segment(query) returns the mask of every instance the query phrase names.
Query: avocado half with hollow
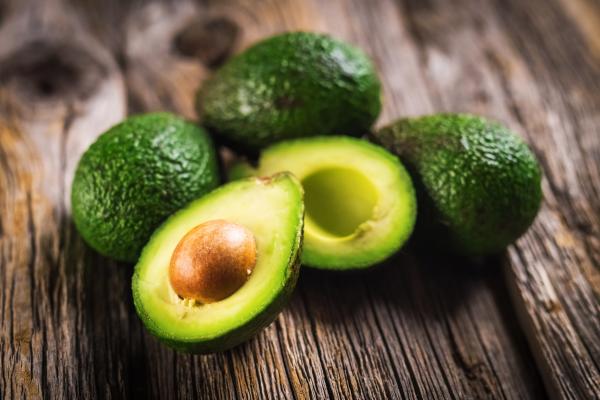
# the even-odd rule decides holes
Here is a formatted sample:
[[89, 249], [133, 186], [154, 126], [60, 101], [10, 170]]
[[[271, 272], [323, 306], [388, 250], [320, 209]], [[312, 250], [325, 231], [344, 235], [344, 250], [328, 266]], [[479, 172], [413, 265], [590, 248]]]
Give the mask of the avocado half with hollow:
[[368, 267], [384, 260], [400, 249], [412, 232], [416, 215], [416, 200], [411, 178], [396, 156], [381, 147], [360, 139], [339, 136], [300, 139], [283, 142], [268, 148], [261, 155], [256, 173], [260, 176], [266, 176], [279, 171], [290, 171], [301, 181], [304, 188], [306, 212], [304, 234], [303, 264], [317, 268], [343, 270]]
[[[287, 172], [265, 178], [250, 178], [229, 183], [190, 204], [169, 218], [154, 234], [144, 249], [135, 269], [132, 284], [135, 307], [146, 328], [161, 340], [179, 350], [202, 353], [223, 350], [234, 346], [246, 340], [273, 321], [293, 290], [299, 271], [304, 209], [302, 187], [296, 178]], [[239, 284], [240, 273], [233, 269], [232, 275], [222, 278], [211, 276], [215, 271], [209, 264], [203, 273], [211, 284], [223, 285], [223, 289], [216, 287], [201, 289], [201, 282], [192, 282], [187, 288], [194, 291], [194, 285], [204, 291], [197, 297], [187, 295], [178, 279], [187, 279], [183, 268], [173, 278], [173, 267], [180, 263], [201, 263], [204, 257], [217, 257], [215, 263], [227, 264], [231, 260], [239, 260], [248, 273]], [[220, 241], [219, 236], [228, 237], [230, 243], [203, 250], [203, 246]], [[233, 248], [231, 256], [218, 254]], [[235, 251], [235, 242], [244, 245]], [[176, 283], [177, 293], [172, 283]]]

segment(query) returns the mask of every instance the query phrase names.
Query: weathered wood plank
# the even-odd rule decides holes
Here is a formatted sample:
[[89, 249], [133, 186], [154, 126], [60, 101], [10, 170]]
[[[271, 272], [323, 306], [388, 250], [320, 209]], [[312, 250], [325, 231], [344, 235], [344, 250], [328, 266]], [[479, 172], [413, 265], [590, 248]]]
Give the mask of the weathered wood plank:
[[[594, 51], [599, 38], [585, 39], [557, 2], [549, 2], [543, 10], [536, 10], [525, 4], [510, 2], [511, 19], [500, 13], [511, 34], [510, 39], [528, 64], [529, 72], [537, 77], [537, 91], [529, 94], [537, 97], [537, 118], [528, 119], [528, 111], [535, 113], [521, 98], [528, 85], [520, 79], [507, 79], [508, 93], [515, 93], [515, 109], [522, 109], [520, 122], [537, 135], [532, 137], [543, 158], [546, 168], [548, 214], [538, 220], [537, 229], [511, 252], [512, 268], [508, 273], [514, 283], [515, 303], [521, 307], [522, 319], [547, 383], [557, 397], [582, 398], [600, 398], [600, 212], [600, 141], [597, 133], [600, 122], [600, 63]], [[543, 41], [544, 46], [532, 46], [530, 40], [557, 30], [564, 32], [553, 41]], [[524, 21], [517, 29], [513, 24], [514, 20]]]
[[[582, 256], [574, 250], [566, 256], [574, 272], [581, 259], [597, 267], [597, 216], [588, 233], [578, 224], [570, 226], [555, 212], [571, 200], [599, 193], [596, 183], [585, 189], [579, 184], [597, 165], [597, 141], [589, 134], [597, 123], [598, 97], [588, 88], [583, 99], [592, 101], [582, 111], [586, 132], [574, 163], [562, 155], [554, 161], [557, 143], [571, 150], [577, 125], [570, 125], [566, 136], [550, 132], [548, 114], [567, 113], [573, 122], [572, 99], [547, 102], [544, 95], [558, 91], [553, 81], [563, 79], [560, 89], [572, 88], [573, 81], [560, 68], [563, 57], [551, 58], [558, 65], [542, 71], [538, 58], [548, 50], [533, 50], [516, 42], [525, 38], [535, 45], [548, 27], [527, 28], [509, 19], [513, 14], [530, 16], [532, 6], [511, 3], [509, 10], [489, 1], [480, 7], [476, 1], [443, 2], [343, 1], [276, 1], [176, 2], [133, 6], [89, 0], [72, 4], [86, 16], [77, 22], [67, 17], [80, 33], [89, 28], [115, 55], [123, 72], [119, 72], [110, 56], [90, 37], [84, 53], [107, 71], [95, 85], [84, 83], [86, 96], [35, 96], [34, 109], [22, 108], [31, 94], [18, 98], [29, 76], [0, 80], [4, 118], [11, 116], [0, 132], [0, 286], [0, 396], [11, 397], [51, 397], [218, 398], [537, 398], [545, 395], [508, 301], [501, 268], [522, 273], [524, 286], [529, 283], [530, 263], [545, 272], [550, 261], [555, 271], [546, 277], [562, 285], [566, 282], [557, 267], [566, 259], [531, 250], [554, 239], [557, 227], [569, 226], [576, 246], [585, 239], [589, 250]], [[492, 115], [529, 134], [529, 138], [561, 189], [571, 190], [559, 167], [576, 176], [578, 192], [560, 192], [555, 203], [549, 200], [534, 231], [509, 252], [509, 262], [496, 258], [479, 264], [461, 259], [443, 259], [408, 248], [383, 267], [363, 274], [325, 274], [304, 269], [293, 301], [274, 324], [252, 341], [226, 353], [204, 356], [180, 355], [163, 346], [144, 331], [133, 310], [129, 290], [131, 267], [110, 262], [87, 249], [72, 227], [68, 214], [68, 186], [72, 169], [86, 143], [124, 114], [123, 78], [132, 112], [167, 108], [193, 118], [192, 98], [197, 85], [225, 55], [274, 32], [297, 29], [326, 31], [360, 45], [373, 56], [383, 77], [385, 98], [381, 124], [398, 116], [445, 110], [467, 110]], [[73, 32], [51, 23], [47, 29], [36, 30], [47, 42], [55, 40], [47, 31], [61, 32], [59, 43], [69, 42]], [[595, 352], [594, 329], [588, 330], [580, 341]], [[59, 6], [50, 2], [47, 10], [34, 3], [38, 17]], [[583, 208], [587, 219], [598, 206], [597, 202]], [[525, 321], [538, 313], [538, 306], [526, 310]], [[531, 258], [526, 264], [519, 261], [518, 248]], [[575, 326], [589, 328], [589, 318], [580, 318]], [[596, 73], [590, 65], [583, 68], [588, 79]], [[527, 117], [516, 118], [514, 109], [527, 110]], [[552, 138], [551, 144], [537, 143], [537, 136]], [[535, 345], [540, 332], [539, 326], [529, 338]], [[2, 37], [16, 34], [3, 24]], [[31, 28], [32, 8], [24, 14], [29, 22]], [[0, 60], [5, 60], [10, 51], [0, 52]], [[569, 287], [562, 286], [561, 296], [566, 296]], [[551, 17], [561, 16], [555, 6]]]
[[449, 111], [476, 111], [506, 122], [527, 136], [543, 164], [546, 180], [544, 184], [545, 204], [532, 230], [510, 249], [506, 273], [516, 307], [545, 379], [550, 394], [557, 398], [597, 398], [600, 394], [600, 286], [598, 240], [599, 228], [600, 144], [598, 140], [600, 64], [592, 59], [594, 50], [584, 45], [594, 41], [582, 40], [577, 29], [556, 2], [546, 2], [542, 8], [529, 2], [505, 2], [494, 4], [466, 1], [449, 2], [436, 1], [427, 3], [408, 1], [407, 8], [416, 38], [421, 41], [425, 60], [424, 68], [440, 96], [440, 108]]
[[[330, 23], [329, 30], [354, 42], [370, 52], [383, 70], [384, 88], [384, 112], [380, 122], [386, 122], [399, 115], [434, 111], [435, 95], [429, 92], [428, 83], [421, 69], [417, 43], [408, 36], [407, 22], [401, 18], [401, 10], [390, 2], [349, 2], [345, 3], [339, 2], [319, 9]], [[481, 341], [477, 334], [487, 330], [498, 330], [493, 319], [476, 323], [475, 329], [459, 332], [457, 340], [464, 357], [468, 360], [465, 370], [461, 371], [461, 361], [449, 362], [456, 353], [450, 332], [444, 330], [436, 331], [435, 324], [425, 323], [419, 330], [417, 323], [409, 319], [406, 323], [400, 323], [395, 326], [401, 338], [405, 334], [404, 351], [410, 348], [408, 356], [399, 351], [391, 357], [393, 361], [409, 356], [408, 368], [417, 383], [417, 394], [427, 397], [442, 396], [450, 398], [461, 393], [479, 393], [478, 397], [492, 394], [496, 397], [502, 397], [502, 389], [494, 375], [506, 375], [507, 387], [524, 387], [516, 372], [495, 371], [495, 363], [502, 364], [501, 360], [494, 360], [494, 365], [485, 365], [486, 351], [497, 352], [493, 347], [480, 346]], [[426, 315], [439, 319], [449, 326], [459, 326], [473, 319], [458, 299], [461, 294], [445, 287], [448, 281], [441, 283], [442, 287], [433, 286], [434, 292], [441, 291], [439, 302], [429, 299], [423, 302], [426, 293], [415, 293], [409, 301], [423, 303], [428, 309], [421, 311]], [[398, 276], [389, 278], [390, 283], [411, 281], [412, 269], [418, 270], [415, 281], [432, 281], [431, 274], [438, 274], [436, 270], [422, 271], [429, 262], [419, 257], [412, 262], [404, 260], [398, 263], [406, 269], [398, 272]], [[392, 307], [391, 315], [385, 313], [383, 305], [376, 305], [375, 314], [381, 313], [380, 320], [385, 321], [396, 318], [402, 320], [407, 310], [398, 313], [397, 307]], [[387, 347], [394, 346], [397, 339], [385, 328], [383, 335], [389, 342]], [[389, 299], [394, 305], [396, 288], [392, 285], [387, 293]], [[444, 304], [459, 303], [457, 309], [447, 314]], [[407, 367], [404, 360], [395, 365], [395, 370], [406, 372]], [[416, 357], [410, 360], [412, 349], [417, 344], [419, 348]], [[518, 388], [515, 392], [508, 391], [507, 397], [518, 397]], [[475, 375], [469, 369], [476, 366], [482, 371]], [[489, 313], [493, 308], [488, 304], [484, 307]], [[383, 287], [375, 286], [374, 290], [381, 292]], [[509, 357], [507, 364], [516, 364]], [[463, 384], [469, 387], [461, 392]], [[465, 374], [473, 379], [465, 379]], [[435, 310], [440, 307], [439, 315]], [[442, 265], [447, 263], [437, 260]], [[355, 18], [344, 18], [349, 15]]]
[[[122, 269], [113, 268], [114, 275], [108, 276], [109, 269], [96, 269], [97, 259], [83, 250], [81, 241], [72, 227], [67, 213], [69, 188], [73, 170], [80, 154], [99, 133], [125, 115], [125, 94], [122, 80], [110, 54], [81, 28], [72, 15], [57, 8], [61, 4], [51, 1], [43, 4], [15, 3], [0, 32], [0, 97], [1, 107], [0, 158], [3, 167], [0, 176], [0, 217], [2, 228], [0, 238], [0, 267], [2, 278], [0, 325], [0, 397], [11, 398], [71, 398], [104, 392], [104, 381], [95, 380], [97, 357], [111, 354], [107, 345], [118, 346], [120, 342], [96, 342], [90, 334], [94, 315], [86, 303], [104, 297], [103, 316], [107, 317], [106, 306], [122, 307], [122, 298], [111, 304], [111, 297], [94, 291], [96, 282], [111, 286], [116, 300], [117, 290], [126, 286], [127, 276]], [[117, 331], [118, 321], [107, 322], [102, 328]], [[114, 363], [112, 372], [119, 374], [119, 363]]]
[[[366, 301], [370, 305], [361, 316], [356, 316], [345, 307], [336, 306], [336, 301], [331, 301], [330, 294], [321, 300], [322, 292], [327, 292], [327, 287], [320, 287], [316, 292], [312, 285], [306, 285], [302, 279], [300, 285], [301, 301], [296, 298], [291, 307], [294, 313], [296, 304], [302, 304], [300, 311], [311, 329], [295, 332], [295, 336], [286, 337], [285, 347], [297, 348], [306, 343], [313, 345], [309, 360], [309, 371], [317, 371], [316, 381], [326, 379], [326, 385], [314, 386], [312, 382], [307, 386], [302, 379], [294, 377], [296, 369], [289, 366], [298, 365], [302, 354], [282, 351], [283, 364], [295, 392], [321, 396], [327, 393], [336, 397], [366, 397], [370, 395], [377, 397], [413, 397], [420, 393], [425, 396], [435, 393], [438, 387], [448, 385], [446, 390], [439, 394], [450, 399], [456, 393], [479, 393], [480, 398], [497, 390], [497, 397], [501, 394], [500, 381], [487, 377], [493, 375], [507, 377], [507, 387], [525, 388], [525, 392], [518, 396], [520, 388], [513, 393], [509, 392], [507, 397], [526, 397], [536, 385], [527, 385], [522, 378], [529, 375], [526, 367], [517, 373], [509, 368], [504, 371], [494, 371], [495, 360], [478, 374], [473, 374], [470, 368], [479, 368], [479, 363], [487, 357], [485, 348], [467, 346], [477, 334], [479, 327], [472, 330], [469, 339], [458, 338], [464, 356], [470, 360], [465, 370], [455, 367], [459, 363], [451, 362], [440, 366], [440, 370], [458, 370], [451, 385], [446, 383], [448, 379], [434, 367], [423, 371], [417, 375], [435, 374], [433, 380], [422, 384], [420, 392], [407, 385], [412, 380], [403, 362], [396, 366], [394, 360], [402, 356], [402, 349], [395, 354], [389, 351], [390, 342], [394, 343], [393, 327], [388, 331], [380, 326], [380, 319], [394, 317], [400, 310], [394, 309], [384, 317], [376, 315], [382, 309], [387, 309], [388, 305]], [[207, 15], [225, 17], [241, 26], [239, 49], [261, 36], [288, 29], [306, 29], [306, 23], [310, 20], [310, 28], [320, 30], [331, 30], [353, 41], [361, 37], [384, 36], [390, 33], [383, 29], [372, 32], [373, 26], [388, 26], [392, 29], [398, 29], [397, 10], [391, 2], [377, 8], [370, 20], [363, 21], [359, 24], [351, 24], [341, 16], [345, 15], [341, 10], [317, 4], [306, 6], [299, 12], [297, 4], [279, 2], [265, 5], [264, 8], [243, 9], [247, 14], [241, 15], [238, 8], [224, 7], [208, 10]], [[352, 281], [341, 287], [341, 292], [332, 297], [344, 299], [341, 304], [363, 303], [369, 297], [362, 281]], [[185, 101], [191, 102], [195, 86], [184, 77], [180, 80], [177, 75], [168, 77], [170, 81], [180, 82], [180, 90], [172, 91], [179, 94], [184, 108], [174, 107], [172, 100], [163, 106], [185, 113]], [[495, 302], [483, 302], [482, 308], [492, 312], [498, 318], [489, 322], [490, 330], [503, 331]], [[423, 342], [421, 352], [428, 355], [434, 366], [437, 361], [437, 344], [430, 341]], [[408, 331], [405, 345], [410, 347], [423, 333]], [[452, 357], [457, 344], [445, 342], [447, 348], [441, 357]], [[336, 324], [327, 324], [327, 318], [318, 318], [319, 313], [335, 319], [341, 313], [346, 316]], [[507, 361], [506, 365], [518, 365], [524, 362], [518, 355]], [[398, 65], [385, 58], [386, 54], [382, 57], [381, 64], [393, 66]], [[287, 17], [285, 21], [265, 19], [271, 15]], [[388, 14], [390, 20], [387, 25], [376, 19]], [[277, 343], [282, 335], [269, 337], [268, 343]], [[280, 319], [278, 327], [287, 331], [291, 321], [282, 324]], [[415, 356], [413, 368], [418, 368], [423, 359]], [[332, 276], [326, 281], [333, 285], [340, 277]], [[356, 26], [354, 35], [341, 29]], [[246, 390], [257, 381], [243, 382]], [[394, 298], [395, 288], [390, 287], [389, 298]], [[443, 330], [436, 333], [443, 338], [449, 334]], [[473, 319], [465, 309], [464, 320]], [[359, 43], [369, 50], [368, 40]], [[334, 18], [324, 19], [322, 13], [328, 13]], [[401, 275], [393, 279], [400, 281], [407, 279]], [[416, 279], [428, 279], [426, 273]], [[442, 310], [436, 318], [444, 319]], [[419, 269], [417, 260], [411, 267]], [[349, 8], [355, 6], [349, 3], [342, 6]], [[425, 86], [420, 77], [416, 81]], [[356, 300], [356, 292], [363, 294]], [[152, 108], [151, 104], [146, 103], [146, 108]], [[249, 21], [261, 21], [260, 25]], [[273, 364], [273, 358], [266, 361]], [[432, 379], [423, 376], [423, 380]], [[447, 299], [440, 298], [441, 303]], [[416, 68], [413, 73], [419, 74]], [[510, 333], [504, 332], [507, 338]]]

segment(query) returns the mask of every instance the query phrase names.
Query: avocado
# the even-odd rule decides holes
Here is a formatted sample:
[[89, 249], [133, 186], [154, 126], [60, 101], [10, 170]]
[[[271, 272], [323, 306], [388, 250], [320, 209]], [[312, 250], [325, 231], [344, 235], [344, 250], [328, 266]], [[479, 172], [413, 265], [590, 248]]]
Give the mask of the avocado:
[[[225, 350], [246, 340], [273, 321], [293, 290], [299, 273], [304, 209], [302, 188], [297, 179], [287, 172], [260, 179], [253, 177], [229, 183], [193, 202], [173, 215], [155, 232], [143, 251], [135, 268], [132, 284], [132, 289], [135, 307], [146, 328], [161, 340], [176, 349], [187, 352], [202, 353]], [[180, 296], [174, 291], [169, 270], [179, 246], [190, 232], [202, 225], [217, 220], [243, 227], [254, 236], [256, 252], [256, 263], [246, 282], [227, 297], [218, 296], [214, 302], [204, 303]]]
[[168, 113], [152, 113], [130, 117], [102, 134], [81, 157], [74, 176], [71, 195], [73, 219], [78, 230], [85, 241], [101, 254], [120, 261], [135, 262], [142, 248], [158, 225], [173, 212], [216, 187], [219, 182], [216, 155], [210, 138], [204, 130], [189, 122]]
[[230, 181], [241, 179], [257, 175], [256, 169], [246, 160], [238, 160], [234, 162], [227, 170], [227, 180]]
[[264, 150], [260, 157], [256, 173], [260, 176], [266, 176], [279, 171], [290, 171], [301, 181], [305, 192], [305, 203], [306, 211], [302, 260], [305, 265], [323, 269], [341, 270], [365, 268], [381, 262], [396, 252], [411, 235], [416, 215], [416, 200], [410, 176], [396, 157], [381, 147], [360, 139], [343, 136], [329, 136], [298, 139], [282, 142]]
[[467, 255], [483, 255], [500, 251], [523, 234], [533, 221], [540, 207], [542, 197], [541, 184], [541, 170], [535, 157], [523, 140], [503, 126], [480, 117], [466, 114], [440, 114], [436, 115], [402, 119], [382, 129], [374, 135], [375, 140], [399, 156], [407, 166], [416, 184], [419, 200], [418, 235], [429, 243], [434, 241], [451, 251]]
[[357, 136], [368, 131], [380, 112], [381, 106], [380, 83], [373, 65], [366, 55], [358, 49], [328, 36], [314, 33], [294, 32], [275, 36], [258, 43], [233, 58], [218, 70], [200, 89], [197, 96], [197, 110], [204, 125], [226, 143], [240, 150], [252, 153], [277, 141], [299, 137], [338, 134]]

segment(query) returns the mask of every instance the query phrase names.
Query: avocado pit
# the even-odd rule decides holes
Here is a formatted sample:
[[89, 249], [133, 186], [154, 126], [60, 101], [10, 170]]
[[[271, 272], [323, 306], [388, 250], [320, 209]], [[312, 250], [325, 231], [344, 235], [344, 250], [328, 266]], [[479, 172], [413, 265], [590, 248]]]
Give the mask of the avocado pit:
[[212, 220], [201, 224], [192, 229], [180, 240], [171, 257], [169, 268], [169, 278], [172, 288], [181, 298], [195, 300], [205, 304], [219, 301], [233, 294], [245, 283], [252, 272], [256, 263], [256, 246], [255, 239], [251, 231], [241, 225], [222, 220]]

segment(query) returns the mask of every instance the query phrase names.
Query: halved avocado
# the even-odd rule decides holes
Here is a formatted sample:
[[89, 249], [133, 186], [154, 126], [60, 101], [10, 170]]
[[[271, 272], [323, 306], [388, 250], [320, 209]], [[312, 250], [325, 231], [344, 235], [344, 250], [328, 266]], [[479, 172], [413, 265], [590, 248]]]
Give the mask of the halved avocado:
[[[148, 330], [160, 339], [175, 348], [183, 351], [201, 353], [219, 351], [232, 347], [246, 340], [273, 321], [293, 290], [298, 277], [304, 212], [302, 187], [296, 178], [287, 172], [265, 178], [250, 178], [230, 183], [193, 202], [169, 218], [154, 234], [144, 249], [135, 269], [132, 284], [134, 303], [140, 317]], [[222, 220], [241, 225], [251, 231], [256, 241], [256, 264], [247, 281], [231, 295], [222, 300], [206, 304], [198, 304], [193, 301], [180, 298], [172, 288], [169, 278], [169, 268], [171, 257], [180, 240], [191, 230], [201, 224], [212, 220]]]
[[411, 178], [396, 156], [378, 146], [361, 139], [339, 136], [301, 139], [283, 142], [266, 149], [261, 155], [257, 171], [258, 176], [265, 176], [280, 171], [290, 171], [301, 181], [304, 188], [306, 212], [304, 234], [303, 264], [317, 268], [343, 270], [368, 267], [384, 260], [400, 249], [412, 232], [416, 215], [416, 200]]

